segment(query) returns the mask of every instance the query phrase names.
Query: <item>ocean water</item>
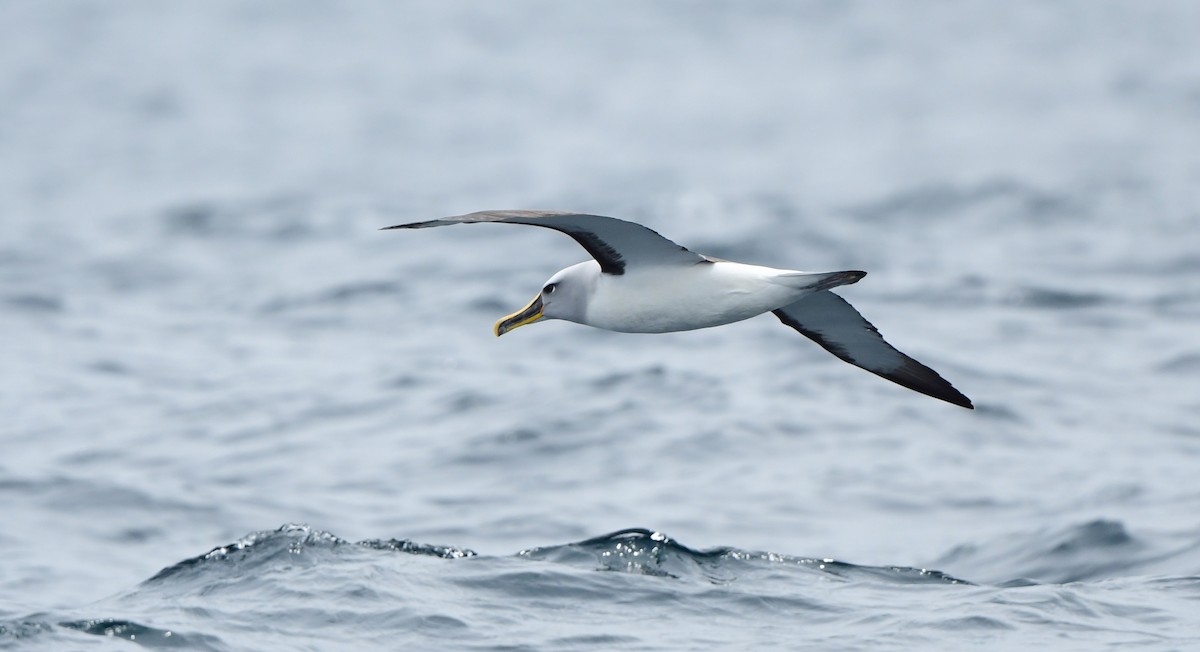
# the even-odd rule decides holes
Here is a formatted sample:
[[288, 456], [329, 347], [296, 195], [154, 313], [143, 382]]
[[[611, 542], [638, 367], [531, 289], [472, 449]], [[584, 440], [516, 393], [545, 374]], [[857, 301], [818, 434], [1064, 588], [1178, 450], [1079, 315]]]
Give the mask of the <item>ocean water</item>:
[[[14, 1], [0, 11], [0, 649], [470, 649], [1189, 650], [1200, 646], [1200, 45], [1200, 6], [1192, 2], [357, 2]], [[714, 330], [629, 336], [553, 321], [494, 338], [491, 323], [523, 305], [553, 272], [586, 257], [569, 238], [539, 229], [489, 224], [400, 233], [381, 226], [491, 208], [565, 208], [638, 220], [696, 251], [729, 259], [810, 270], [867, 269], [864, 281], [840, 290], [893, 344], [936, 369], [976, 402], [971, 412], [908, 391], [840, 362], [768, 315]]]

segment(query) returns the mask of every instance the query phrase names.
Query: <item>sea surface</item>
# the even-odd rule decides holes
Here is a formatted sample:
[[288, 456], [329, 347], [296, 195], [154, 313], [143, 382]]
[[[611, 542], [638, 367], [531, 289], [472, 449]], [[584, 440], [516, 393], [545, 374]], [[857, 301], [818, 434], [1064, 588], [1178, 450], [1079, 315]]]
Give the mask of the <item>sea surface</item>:
[[[801, 650], [1200, 650], [1200, 68], [1200, 3], [1184, 1], [605, 2], [7, 0], [0, 11], [0, 650]], [[972, 412], [911, 392], [841, 362], [768, 315], [720, 328], [666, 335], [617, 334], [555, 321], [493, 337], [492, 322], [524, 305], [554, 271], [587, 258], [573, 241], [552, 231], [497, 224], [380, 232], [387, 225], [503, 207], [568, 209], [635, 219], [702, 254], [814, 272], [862, 268], [869, 276], [839, 290], [898, 347], [934, 368], [976, 402]]]

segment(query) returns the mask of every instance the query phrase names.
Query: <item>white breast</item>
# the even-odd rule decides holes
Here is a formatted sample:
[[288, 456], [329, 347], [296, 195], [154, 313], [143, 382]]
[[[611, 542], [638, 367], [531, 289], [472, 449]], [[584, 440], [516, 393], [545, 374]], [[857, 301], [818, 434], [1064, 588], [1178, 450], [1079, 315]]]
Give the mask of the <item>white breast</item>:
[[612, 331], [655, 333], [697, 329], [721, 325], [749, 318], [792, 303], [808, 292], [794, 283], [780, 282], [780, 275], [789, 271], [724, 261], [683, 266], [660, 266], [631, 269], [624, 275], [601, 275], [588, 301], [583, 323]]

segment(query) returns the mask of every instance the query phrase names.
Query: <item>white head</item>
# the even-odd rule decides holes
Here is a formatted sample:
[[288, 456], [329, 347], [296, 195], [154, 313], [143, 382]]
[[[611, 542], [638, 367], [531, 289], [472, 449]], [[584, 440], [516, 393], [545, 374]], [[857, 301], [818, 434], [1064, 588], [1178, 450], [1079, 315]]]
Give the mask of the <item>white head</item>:
[[594, 259], [565, 268], [553, 275], [544, 285], [540, 293], [522, 310], [507, 316], [496, 322], [494, 332], [498, 337], [515, 328], [544, 319], [559, 319], [581, 323], [585, 323], [588, 301], [601, 273], [599, 265]]

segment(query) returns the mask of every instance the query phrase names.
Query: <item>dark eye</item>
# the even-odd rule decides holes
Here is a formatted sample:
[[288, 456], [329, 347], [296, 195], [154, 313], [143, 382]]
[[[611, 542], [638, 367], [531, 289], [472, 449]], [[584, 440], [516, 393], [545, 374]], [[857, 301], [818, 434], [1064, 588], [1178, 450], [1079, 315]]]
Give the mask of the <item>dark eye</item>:
[[543, 293], [547, 295], [551, 294], [555, 291], [556, 287], [556, 283], [550, 283], [543, 288]]

